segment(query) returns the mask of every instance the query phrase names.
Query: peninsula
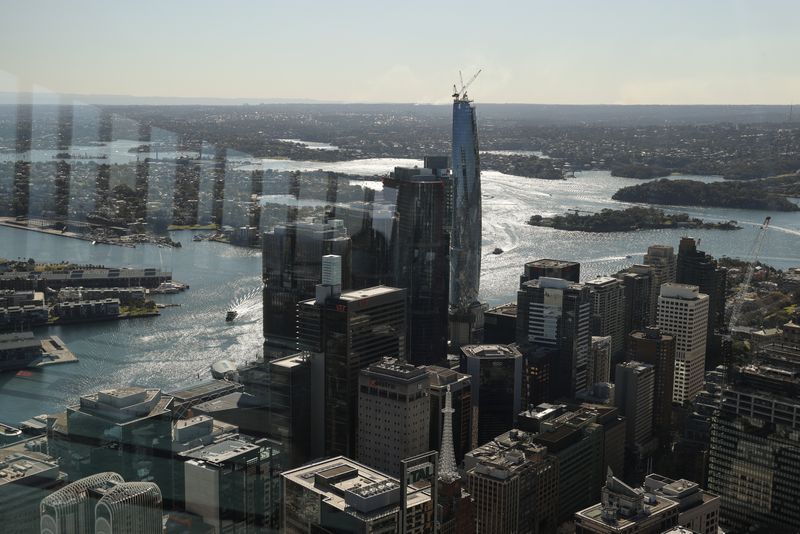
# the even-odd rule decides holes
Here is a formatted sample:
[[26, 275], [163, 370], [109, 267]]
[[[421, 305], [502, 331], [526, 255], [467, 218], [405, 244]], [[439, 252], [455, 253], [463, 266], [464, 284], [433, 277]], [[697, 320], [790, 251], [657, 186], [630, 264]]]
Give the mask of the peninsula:
[[662, 179], [622, 188], [613, 195], [614, 200], [652, 204], [715, 207], [778, 211], [800, 211], [800, 206], [787, 199], [800, 189], [800, 174], [787, 177], [780, 177], [743, 182], [737, 181], [706, 183], [697, 181], [680, 179], [676, 180]]

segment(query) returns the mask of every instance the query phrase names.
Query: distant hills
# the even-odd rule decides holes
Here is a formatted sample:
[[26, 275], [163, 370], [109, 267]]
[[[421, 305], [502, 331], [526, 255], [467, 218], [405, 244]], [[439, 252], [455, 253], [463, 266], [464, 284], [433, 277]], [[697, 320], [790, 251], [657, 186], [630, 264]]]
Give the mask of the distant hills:
[[[613, 126], [658, 124], [736, 123], [786, 122], [789, 117], [789, 106], [765, 105], [571, 105], [486, 103], [476, 99], [481, 119], [517, 120], [536, 121], [542, 124], [606, 124]], [[440, 105], [404, 103], [350, 103], [294, 98], [235, 98], [173, 97], [117, 95], [93, 95], [37, 93], [32, 97], [36, 105], [57, 105], [63, 102], [102, 106], [289, 106], [297, 108], [306, 106], [325, 107], [334, 112], [358, 112], [371, 111], [449, 116], [450, 110], [449, 104]], [[20, 95], [10, 92], [0, 92], [0, 105], [14, 105], [20, 102], [31, 102], [31, 94]], [[800, 119], [800, 110], [796, 110], [795, 120]]]

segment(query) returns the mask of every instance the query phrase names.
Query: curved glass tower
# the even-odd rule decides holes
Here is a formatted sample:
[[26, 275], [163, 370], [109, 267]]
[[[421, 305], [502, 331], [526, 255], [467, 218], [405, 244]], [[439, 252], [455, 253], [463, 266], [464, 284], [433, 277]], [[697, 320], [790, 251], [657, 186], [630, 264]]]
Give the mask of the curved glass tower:
[[480, 167], [475, 108], [465, 95], [457, 95], [453, 105], [452, 162], [453, 213], [450, 264], [450, 301], [451, 313], [464, 314], [478, 302], [478, 297], [481, 261], [481, 242], [482, 236]]

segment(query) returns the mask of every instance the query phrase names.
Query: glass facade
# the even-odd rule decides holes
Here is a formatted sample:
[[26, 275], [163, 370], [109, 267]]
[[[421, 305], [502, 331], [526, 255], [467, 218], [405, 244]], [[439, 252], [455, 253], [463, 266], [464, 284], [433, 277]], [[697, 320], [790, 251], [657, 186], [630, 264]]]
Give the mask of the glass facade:
[[450, 274], [450, 308], [465, 313], [478, 299], [481, 259], [482, 230], [480, 165], [475, 108], [471, 101], [458, 99], [453, 104], [452, 156], [451, 160], [453, 192], [453, 219], [451, 241]]

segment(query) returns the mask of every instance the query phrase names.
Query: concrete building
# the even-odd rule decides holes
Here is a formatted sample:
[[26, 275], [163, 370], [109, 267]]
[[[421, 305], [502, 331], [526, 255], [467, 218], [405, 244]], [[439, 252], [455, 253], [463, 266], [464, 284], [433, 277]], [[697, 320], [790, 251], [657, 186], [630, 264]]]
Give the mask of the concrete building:
[[463, 347], [459, 370], [471, 377], [472, 390], [471, 394], [473, 443], [482, 444], [491, 440], [497, 435], [514, 428], [521, 406], [522, 386], [522, 354], [512, 345], [472, 345]]
[[612, 339], [610, 336], [592, 336], [588, 369], [588, 377], [587, 384], [591, 386], [600, 383], [609, 383], [612, 365], [611, 349]]
[[580, 408], [570, 411], [566, 410], [566, 406], [558, 407], [547, 405], [537, 408], [539, 412], [537, 433], [531, 436], [532, 441], [547, 448], [548, 452], [556, 458], [559, 466], [558, 499], [558, 523], [569, 520], [575, 512], [598, 500], [602, 476], [602, 470], [604, 463], [604, 427], [597, 423], [598, 413], [592, 409]]
[[657, 325], [662, 332], [675, 337], [675, 368], [672, 401], [680, 404], [687, 400], [691, 400], [702, 388], [705, 369], [706, 342], [708, 322], [709, 304], [708, 295], [700, 293], [698, 287], [681, 284], [663, 284], [661, 288], [658, 304], [658, 314]]
[[653, 473], [645, 478], [643, 489], [647, 493], [664, 497], [678, 503], [679, 507], [678, 525], [689, 529], [698, 534], [718, 534], [720, 502], [719, 497], [700, 488], [699, 484], [685, 479], [675, 480]]
[[300, 349], [322, 355], [324, 359], [324, 454], [342, 454], [352, 457], [356, 455], [356, 430], [358, 418], [358, 379], [361, 370], [385, 357], [403, 358], [406, 353], [406, 310], [407, 300], [405, 290], [381, 286], [337, 294], [334, 286], [319, 285], [317, 298], [298, 303], [298, 344]]
[[0, 289], [28, 290], [43, 291], [47, 288], [58, 290], [65, 287], [79, 286], [84, 287], [109, 287], [114, 286], [155, 288], [164, 282], [172, 281], [172, 273], [160, 271], [154, 268], [133, 269], [125, 268], [88, 268], [86, 269], [60, 270], [36, 272], [10, 272], [0, 273]]
[[592, 293], [592, 336], [606, 336], [611, 337], [611, 348], [612, 364], [615, 365], [623, 359], [626, 333], [625, 328], [625, 293], [624, 288], [620, 280], [608, 276], [596, 278], [585, 283]]
[[429, 381], [428, 374], [424, 367], [416, 367], [404, 361], [393, 358], [384, 358], [359, 372], [357, 448], [357, 461], [398, 478], [402, 472], [401, 460], [429, 451], [431, 405], [429, 397]]
[[444, 415], [442, 411], [445, 407], [446, 394], [449, 387], [452, 401], [452, 428], [453, 444], [455, 461], [460, 464], [463, 459], [465, 453], [471, 449], [472, 437], [472, 405], [471, 394], [472, 388], [470, 375], [439, 366], [425, 366], [429, 380], [430, 406], [430, 444], [427, 450], [439, 450], [444, 426]]
[[36, 534], [40, 532], [38, 519], [39, 513], [39, 503], [52, 492], [62, 487], [66, 481], [66, 475], [60, 470], [56, 459], [42, 453], [26, 450], [25, 446], [15, 446], [0, 448], [0, 524], [5, 534]]
[[601, 492], [601, 502], [576, 513], [574, 517], [576, 534], [612, 534], [617, 533], [660, 534], [678, 525], [679, 505], [675, 501], [653, 494], [648, 494], [641, 490], [634, 489], [616, 477], [609, 471], [606, 478], [606, 483]]
[[69, 302], [112, 299], [118, 299], [121, 305], [130, 306], [139, 306], [144, 305], [146, 298], [146, 289], [143, 287], [108, 287], [86, 288], [79, 286], [75, 287], [66, 287], [61, 289], [58, 293], [56, 298], [60, 302]]
[[218, 534], [229, 532], [256, 533], [279, 528], [280, 480], [278, 474], [280, 469], [276, 451], [267, 445], [266, 440], [255, 440], [242, 436], [223, 437], [208, 445], [183, 453], [180, 459], [184, 460], [185, 508], [187, 512], [196, 514]]
[[[320, 532], [350, 532], [364, 534], [399, 531], [403, 487], [398, 480], [340, 455], [281, 473], [283, 488], [282, 532], [289, 534], [308, 534]], [[421, 534], [433, 531], [433, 504], [430, 496], [409, 486], [405, 489], [411, 494], [406, 504], [407, 520], [405, 534]]]
[[477, 532], [502, 534], [513, 532], [523, 532], [542, 534], [555, 531], [557, 526], [558, 486], [558, 461], [547, 452], [547, 448], [532, 441], [530, 434], [517, 430], [511, 430], [465, 455], [465, 468], [469, 491], [475, 502]]
[[561, 396], [570, 398], [588, 387], [588, 364], [591, 339], [591, 319], [592, 297], [590, 287], [558, 278], [541, 277], [534, 280], [523, 282], [517, 294], [518, 313], [517, 318], [517, 342], [522, 352], [528, 355], [539, 353], [536, 365], [540, 370], [549, 365], [549, 397], [553, 399]]
[[675, 367], [675, 336], [663, 333], [657, 327], [633, 332], [629, 335], [628, 348], [628, 359], [642, 362], [653, 366], [655, 375], [655, 382], [653, 396], [653, 427], [662, 444], [668, 444], [671, 425], [672, 397]]
[[0, 334], [0, 371], [21, 369], [42, 356], [43, 352], [41, 340], [35, 338], [32, 332], [16, 332], [14, 333]]
[[672, 246], [664, 245], [650, 245], [642, 261], [645, 265], [652, 266], [655, 270], [654, 284], [658, 289], [665, 283], [676, 283], [677, 259]]
[[106, 298], [108, 299], [71, 302], [60, 302], [54, 305], [51, 309], [51, 313], [60, 319], [58, 320], [62, 322], [82, 321], [88, 319], [114, 318], [120, 315], [120, 300], [116, 298]]
[[30, 329], [37, 326], [42, 326], [47, 324], [49, 313], [48, 308], [43, 305], [37, 305], [29, 304], [21, 306], [0, 307], [0, 331], [7, 330], [11, 330]]

